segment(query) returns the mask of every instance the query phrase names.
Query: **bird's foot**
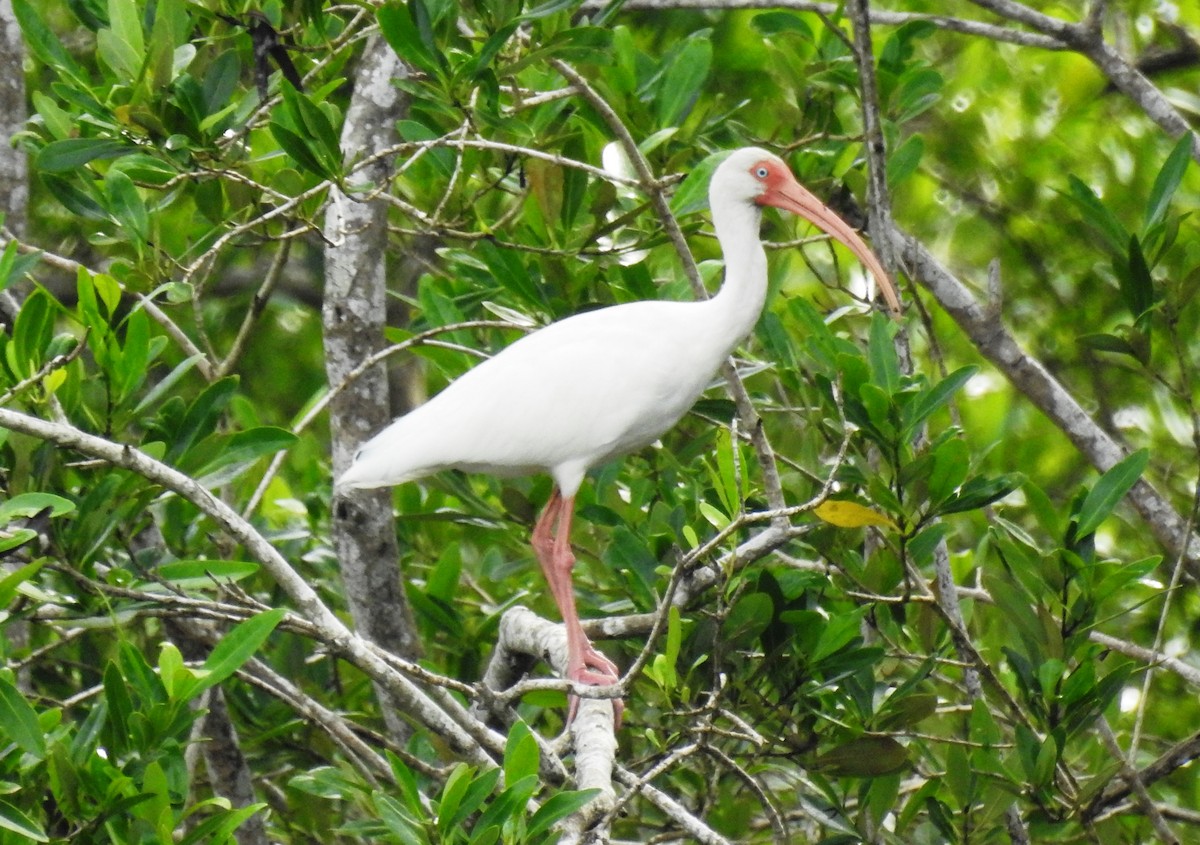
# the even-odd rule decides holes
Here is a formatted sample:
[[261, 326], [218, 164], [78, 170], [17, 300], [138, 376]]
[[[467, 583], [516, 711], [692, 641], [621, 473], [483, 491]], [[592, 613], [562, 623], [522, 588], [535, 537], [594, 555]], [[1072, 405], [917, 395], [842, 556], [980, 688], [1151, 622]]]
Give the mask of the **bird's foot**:
[[[585, 645], [581, 659], [577, 665], [569, 666], [566, 674], [568, 679], [574, 682], [594, 686], [606, 686], [618, 683], [620, 679], [620, 673], [615, 663], [589, 644]], [[619, 698], [612, 699], [615, 729], [620, 729], [624, 708], [623, 700]], [[574, 695], [568, 695], [567, 725], [572, 723], [578, 710], [579, 698]]]

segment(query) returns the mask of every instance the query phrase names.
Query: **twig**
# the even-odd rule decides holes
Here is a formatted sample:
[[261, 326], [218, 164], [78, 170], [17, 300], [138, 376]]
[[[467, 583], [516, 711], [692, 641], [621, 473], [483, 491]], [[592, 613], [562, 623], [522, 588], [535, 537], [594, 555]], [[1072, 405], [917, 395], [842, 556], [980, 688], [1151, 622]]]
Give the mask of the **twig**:
[[[477, 765], [494, 765], [494, 760], [478, 743], [410, 681], [380, 658], [366, 641], [348, 629], [324, 603], [308, 583], [254, 527], [195, 480], [133, 447], [95, 436], [63, 423], [50, 422], [0, 407], [0, 426], [100, 459], [133, 472], [179, 495], [215, 521], [228, 535], [242, 544], [291, 599], [302, 619], [312, 625], [316, 636], [375, 680], [379, 681], [408, 706], [408, 712], [444, 738], [458, 751]], [[504, 744], [504, 738], [497, 736], [491, 739], [501, 749]]]
[[90, 332], [90, 327], [86, 327], [82, 338], [78, 340], [74, 348], [67, 353], [58, 355], [43, 364], [36, 373], [18, 382], [0, 394], [0, 405], [7, 403], [10, 399], [32, 386], [42, 381], [53, 372], [67, 366], [78, 357], [86, 346], [86, 342]]
[[[879, 10], [871, 12], [873, 23], [896, 26], [916, 21], [927, 22], [945, 30], [962, 34], [981, 37], [999, 42], [1050, 50], [1069, 49], [1062, 41], [1052, 37], [968, 19], [940, 15]], [[836, 3], [814, 2], [810, 0], [627, 0], [622, 5], [622, 11], [705, 9], [787, 9], [803, 12], [811, 12], [830, 16], [840, 14], [842, 7]], [[588, 0], [580, 7], [586, 11], [597, 11], [605, 7], [605, 0]]]
[[281, 277], [290, 252], [290, 239], [283, 239], [259, 289], [256, 291], [232, 345], [224, 358], [215, 368], [212, 380], [217, 380], [229, 374], [239, 361], [251, 333], [266, 306], [275, 287]]
[[705, 845], [732, 845], [730, 841], [704, 823], [677, 800], [622, 767], [618, 766], [616, 770], [616, 780], [631, 790], [636, 789], [638, 793], [674, 822], [692, 841]]
[[[923, 286], [965, 333], [974, 346], [1006, 376], [1010, 382], [1064, 432], [1074, 445], [1102, 473], [1125, 457], [1125, 450], [1090, 417], [1077, 400], [1049, 371], [1041, 362], [1023, 350], [1001, 320], [996, 319], [974, 296], [963, 283], [941, 264], [918, 239], [894, 226], [890, 235], [912, 278]], [[1166, 499], [1144, 478], [1131, 487], [1128, 497], [1160, 542], [1175, 555], [1184, 555], [1192, 576], [1197, 574], [1195, 562], [1200, 555], [1200, 541]]]
[[1106, 718], [1102, 716], [1095, 721], [1101, 740], [1111, 756], [1120, 761], [1120, 777], [1128, 786], [1135, 796], [1137, 804], [1150, 821], [1157, 834], [1157, 841], [1166, 845], [1178, 845], [1179, 839], [1167, 825], [1165, 820], [1156, 807], [1141, 776], [1130, 762], [1134, 751], [1127, 755], [1123, 752]]

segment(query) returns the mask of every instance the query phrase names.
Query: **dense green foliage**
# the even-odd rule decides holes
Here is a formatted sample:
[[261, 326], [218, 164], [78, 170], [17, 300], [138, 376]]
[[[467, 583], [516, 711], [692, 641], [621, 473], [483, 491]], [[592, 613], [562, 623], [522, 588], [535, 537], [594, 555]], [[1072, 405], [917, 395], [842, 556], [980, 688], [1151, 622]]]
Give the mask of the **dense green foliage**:
[[[735, 841], [994, 842], [1131, 842], [1197, 835], [1200, 781], [1171, 746], [1196, 739], [1196, 678], [1169, 665], [1148, 671], [1155, 650], [1194, 664], [1197, 560], [1122, 499], [1144, 477], [1192, 530], [1199, 479], [1200, 241], [1193, 216], [1200, 190], [1190, 135], [1172, 139], [1080, 53], [1018, 46], [913, 20], [874, 27], [878, 95], [895, 221], [949, 266], [1125, 450], [1103, 467], [997, 368], [901, 255], [906, 320], [896, 323], [865, 305], [863, 271], [794, 221], [767, 214], [772, 297], [737, 365], [769, 441], [794, 530], [760, 559], [740, 560], [776, 495], [750, 422], [715, 388], [661, 444], [597, 471], [578, 498], [576, 587], [584, 617], [663, 613], [663, 633], [602, 644], [623, 668], [649, 647], [647, 666], [629, 685], [617, 762], [673, 798], [708, 829]], [[330, 533], [329, 437], [309, 413], [326, 395], [319, 306], [324, 222], [333, 189], [392, 203], [393, 363], [419, 362], [418, 392], [432, 393], [526, 329], [602, 304], [694, 295], [660, 214], [620, 153], [613, 121], [563, 75], [573, 67], [608, 105], [660, 177], [710, 291], [720, 282], [720, 255], [706, 219], [706, 180], [721, 151], [753, 142], [782, 152], [802, 182], [861, 225], [867, 190], [861, 86], [847, 19], [791, 10], [635, 11], [601, 3], [417, 0], [379, 5], [211, 0], [12, 0], [27, 41], [31, 122], [15, 142], [34, 170], [28, 235], [0, 256], [0, 288], [21, 294], [19, 314], [0, 336], [0, 407], [132, 447], [186, 475], [248, 519], [339, 616], [348, 617]], [[555, 776], [528, 727], [549, 737], [564, 726], [561, 690], [528, 693], [492, 769], [454, 747], [414, 713], [410, 737], [387, 737], [366, 669], [321, 635], [244, 538], [187, 491], [87, 447], [0, 428], [0, 654], [0, 841], [223, 842], [256, 812], [276, 842], [543, 842], [592, 795]], [[502, 612], [520, 602], [556, 619], [527, 542], [551, 481], [446, 474], [395, 490], [400, 561], [430, 674], [476, 684], [494, 645]], [[411, 68], [387, 185], [364, 183], [361, 158], [340, 145], [356, 60], [374, 28]], [[232, 808], [196, 766], [197, 700], [220, 684], [261, 803]], [[1133, 2], [1104, 22], [1133, 57], [1200, 30], [1200, 12], [1179, 7], [1181, 37], [1150, 3]], [[660, 805], [634, 794], [625, 813], [605, 822], [616, 841], [693, 841]], [[1191, 119], [1199, 113], [1194, 62], [1153, 80]], [[668, 585], [701, 568], [717, 574], [709, 588], [678, 611], [661, 606]], [[375, 769], [330, 726], [335, 718], [361, 729]], [[1126, 768], [1146, 773], [1146, 800], [1119, 794]], [[254, 666], [269, 666], [296, 686], [293, 695], [274, 688]]]

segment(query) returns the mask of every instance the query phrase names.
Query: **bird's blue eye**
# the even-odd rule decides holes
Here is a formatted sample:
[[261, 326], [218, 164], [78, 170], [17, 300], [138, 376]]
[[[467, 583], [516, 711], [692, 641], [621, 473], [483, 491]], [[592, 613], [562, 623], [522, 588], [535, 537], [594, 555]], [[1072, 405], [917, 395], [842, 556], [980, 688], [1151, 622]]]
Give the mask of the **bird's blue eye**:
[[768, 170], [765, 166], [761, 166], [755, 169], [755, 173], [756, 177], [760, 179], [765, 179], [768, 175]]

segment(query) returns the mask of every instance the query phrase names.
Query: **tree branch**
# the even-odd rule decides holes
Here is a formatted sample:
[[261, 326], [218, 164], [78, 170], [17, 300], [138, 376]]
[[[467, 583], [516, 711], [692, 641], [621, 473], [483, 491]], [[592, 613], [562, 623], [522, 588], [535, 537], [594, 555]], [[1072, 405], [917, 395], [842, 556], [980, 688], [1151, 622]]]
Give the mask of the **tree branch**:
[[[329, 405], [334, 475], [348, 468], [359, 445], [391, 421], [388, 381], [381, 367], [370, 368], [352, 383], [346, 377], [385, 342], [386, 302], [387, 203], [377, 200], [353, 201], [337, 187], [332, 187], [325, 217], [325, 292], [322, 312], [326, 374], [330, 385], [350, 384], [348, 389], [331, 393]], [[335, 491], [331, 511], [331, 534], [342, 573], [347, 602], [358, 630], [391, 653], [418, 657], [423, 650], [402, 584], [391, 492], [381, 489], [351, 492]], [[408, 101], [393, 84], [393, 77], [406, 77], [409, 71], [386, 42], [378, 34], [369, 40], [355, 74], [355, 87], [340, 141], [349, 158], [390, 146], [396, 140], [395, 122], [407, 115]], [[409, 732], [400, 707], [379, 688], [386, 723], [394, 737], [402, 740]], [[357, 174], [378, 185], [388, 184], [390, 168], [383, 159]]]
[[[965, 285], [939, 262], [917, 239], [895, 227], [891, 236], [913, 279], [919, 282], [957, 323], [977, 349], [1003, 373], [1013, 385], [1062, 430], [1081, 453], [1102, 473], [1126, 456], [1124, 449], [1086, 413], [1078, 401], [1038, 360], [1024, 351], [1002, 321], [977, 301]], [[1188, 533], [1185, 521], [1150, 483], [1142, 478], [1133, 487], [1127, 496], [1162, 544], [1174, 554], [1186, 556], [1192, 577], [1200, 577], [1195, 564], [1200, 552], [1200, 538]]]
[[[941, 15], [881, 10], [872, 10], [871, 18], [877, 24], [896, 26], [915, 21], [929, 22], [941, 29], [962, 34], [982, 37], [994, 41], [1051, 50], [1067, 50], [1067, 45], [1053, 37], [972, 20]], [[782, 9], [834, 16], [841, 14], [842, 6], [836, 3], [807, 0], [626, 0], [620, 8], [624, 11], [709, 10]], [[587, 0], [581, 7], [584, 11], [593, 12], [602, 10], [608, 4], [603, 0]]]
[[67, 424], [47, 421], [5, 408], [0, 408], [0, 426], [79, 452], [131, 471], [175, 493], [215, 521], [227, 534], [245, 547], [290, 598], [303, 620], [312, 625], [316, 636], [374, 680], [379, 681], [404, 704], [405, 712], [445, 738], [450, 745], [476, 765], [496, 765], [492, 754], [502, 754], [504, 737], [489, 735], [487, 749], [410, 681], [379, 656], [369, 643], [347, 628], [270, 542], [228, 505], [192, 478], [153, 458], [138, 449], [89, 434]]

